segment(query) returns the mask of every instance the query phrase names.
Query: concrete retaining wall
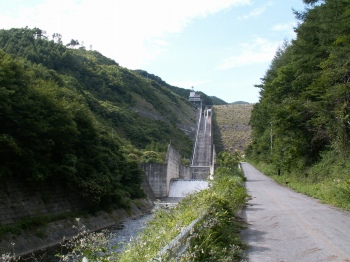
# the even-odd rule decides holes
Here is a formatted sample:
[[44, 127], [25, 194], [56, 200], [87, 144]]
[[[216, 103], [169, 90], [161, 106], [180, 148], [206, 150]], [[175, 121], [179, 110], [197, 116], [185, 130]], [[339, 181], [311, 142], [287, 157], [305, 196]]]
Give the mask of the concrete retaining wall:
[[24, 218], [34, 216], [49, 214], [58, 214], [75, 211], [80, 209], [83, 207], [83, 203], [79, 201], [78, 193], [58, 186], [54, 184], [49, 185], [45, 184], [41, 185], [37, 183], [22, 182], [20, 181], [12, 180], [0, 185], [0, 225], [5, 225], [12, 224]]
[[185, 166], [181, 165], [180, 168], [180, 177], [178, 178], [185, 179], [192, 179], [192, 171], [191, 167], [187, 166]]
[[[30, 230], [22, 231], [20, 235], [14, 235], [10, 233], [0, 239], [0, 254], [12, 252], [13, 248], [11, 243], [15, 243], [14, 249], [16, 254], [21, 256], [27, 254], [60, 244], [63, 238], [68, 239], [77, 234], [77, 229], [72, 227], [73, 225], [77, 226], [77, 221], [73, 218], [71, 219], [65, 219], [53, 222], [44, 226], [40, 226]], [[79, 221], [80, 225], [84, 225], [86, 230], [90, 231], [94, 231], [118, 225], [118, 224], [127, 219], [135, 219], [149, 212], [153, 207], [153, 202], [147, 199], [143, 199], [131, 204], [131, 210], [127, 211], [122, 209], [115, 210], [107, 212], [98, 212], [98, 214], [81, 217]]]
[[143, 170], [148, 180], [148, 182], [153, 191], [154, 197], [159, 198], [166, 197], [168, 193], [167, 188], [167, 165], [165, 164], [151, 163], [144, 163], [140, 165]]
[[[48, 214], [60, 214], [80, 210], [84, 207], [83, 203], [79, 201], [79, 197], [77, 193], [68, 189], [57, 186], [53, 183], [50, 185], [40, 185], [32, 183], [10, 180], [5, 183], [0, 183], [0, 226], [10, 225], [19, 221], [25, 218], [38, 216]], [[18, 229], [20, 234], [16, 235], [9, 233], [3, 236], [0, 240], [0, 254], [12, 252], [12, 247], [11, 243], [15, 243], [15, 251], [18, 255], [28, 253], [58, 244], [62, 241], [63, 236], [69, 238], [76, 234], [76, 230], [71, 226], [76, 224], [74, 218], [57, 221], [25, 231]], [[81, 223], [89, 230], [94, 231], [114, 225], [126, 219], [131, 216], [137, 217], [149, 211], [153, 206], [153, 202], [147, 199], [135, 200], [135, 204], [131, 204], [131, 210], [127, 211], [120, 209], [107, 212], [99, 212], [94, 215], [88, 215], [80, 219]]]
[[206, 167], [198, 167], [192, 166], [191, 169], [191, 179], [207, 179], [209, 177], [210, 173], [210, 166]]
[[181, 158], [177, 150], [170, 145], [169, 144], [166, 158], [167, 164], [149, 163], [145, 163], [141, 164], [141, 168], [143, 169], [147, 178], [149, 184], [153, 191], [155, 198], [163, 198], [168, 196], [170, 185], [171, 180], [180, 178], [185, 179], [192, 179], [192, 172], [190, 167], [183, 166], [181, 163]]
[[170, 145], [172, 144], [169, 144], [166, 159], [167, 157], [167, 173], [166, 180], [167, 178], [166, 184], [167, 188], [166, 189], [167, 194], [165, 195], [167, 196], [169, 192], [170, 184], [171, 180], [180, 177], [180, 169], [181, 161], [179, 153], [176, 151], [177, 150]]

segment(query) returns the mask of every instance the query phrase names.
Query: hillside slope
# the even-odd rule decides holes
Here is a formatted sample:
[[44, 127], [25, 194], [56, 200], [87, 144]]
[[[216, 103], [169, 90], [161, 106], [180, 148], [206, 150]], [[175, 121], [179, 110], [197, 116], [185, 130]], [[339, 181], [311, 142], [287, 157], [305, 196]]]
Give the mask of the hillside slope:
[[213, 121], [214, 143], [215, 144], [217, 153], [218, 153], [224, 150], [227, 150], [231, 152], [237, 150], [243, 153], [251, 141], [251, 128], [249, 124], [251, 112], [253, 105], [251, 104], [231, 104], [229, 105], [220, 105], [213, 107]]
[[44, 183], [52, 182], [77, 191], [86, 204], [99, 207], [111, 204], [119, 206], [127, 204], [127, 199], [143, 196], [140, 187], [142, 176], [138, 164], [148, 156], [147, 151], [165, 152], [169, 142], [186, 157], [190, 157], [192, 149], [192, 140], [179, 129], [177, 125], [185, 125], [190, 129], [195, 127], [196, 111], [187, 99], [176, 94], [167, 87], [155, 81], [147, 79], [119, 65], [114, 61], [95, 51], [87, 51], [84, 46], [63, 45], [59, 38], [48, 39], [41, 29], [20, 28], [0, 31], [0, 180], [4, 182], [10, 179]]

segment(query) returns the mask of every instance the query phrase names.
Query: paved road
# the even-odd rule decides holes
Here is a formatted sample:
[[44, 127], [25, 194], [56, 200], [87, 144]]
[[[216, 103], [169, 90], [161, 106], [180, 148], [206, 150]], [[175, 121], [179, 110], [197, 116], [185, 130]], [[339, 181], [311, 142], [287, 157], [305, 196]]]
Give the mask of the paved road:
[[243, 163], [242, 166], [247, 179], [246, 185], [248, 192], [252, 197], [243, 213], [248, 224], [248, 228], [242, 232], [243, 238], [248, 245], [248, 260], [251, 262], [259, 261], [260, 262], [270, 261], [277, 262], [300, 262], [305, 261], [309, 262], [320, 261], [345, 261], [350, 262], [350, 213], [341, 211], [335, 208], [320, 203], [314, 199], [295, 192], [286, 187], [279, 185], [272, 180], [261, 173], [248, 163]]

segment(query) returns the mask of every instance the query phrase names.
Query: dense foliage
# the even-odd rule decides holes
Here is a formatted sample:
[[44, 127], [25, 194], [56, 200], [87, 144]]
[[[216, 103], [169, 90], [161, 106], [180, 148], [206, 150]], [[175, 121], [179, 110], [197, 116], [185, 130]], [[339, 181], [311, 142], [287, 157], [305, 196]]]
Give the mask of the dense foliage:
[[107, 134], [103, 127], [97, 122], [96, 118], [88, 108], [84, 99], [67, 88], [59, 87], [57, 83], [35, 77], [35, 70], [40, 66], [33, 66], [27, 69], [24, 61], [17, 61], [2, 51], [0, 51], [0, 61], [1, 77], [0, 81], [1, 95], [0, 110], [1, 114], [0, 123], [1, 127], [0, 148], [1, 161], [0, 170], [0, 176], [3, 181], [10, 177], [33, 181], [53, 181], [66, 184], [79, 191], [94, 204], [110, 202], [120, 203], [127, 195], [140, 196], [140, 191], [137, 185], [141, 183], [141, 178], [137, 163], [127, 160], [123, 155], [120, 149], [120, 143]]
[[20, 29], [0, 30], [0, 180], [4, 181], [9, 178], [47, 183], [51, 182], [64, 185], [78, 191], [87, 203], [94, 206], [112, 203], [119, 205], [126, 204], [127, 199], [142, 196], [140, 185], [142, 178], [138, 163], [145, 158], [149, 151], [165, 151], [170, 141], [185, 157], [190, 157], [193, 142], [175, 125], [180, 124], [195, 125], [195, 110], [187, 100], [171, 92], [169, 88], [154, 81], [149, 81], [129, 70], [121, 67], [114, 61], [95, 51], [88, 51], [74, 39], [66, 46], [62, 43], [60, 34], [54, 34], [51, 41], [41, 29], [20, 28]]
[[254, 106], [251, 119], [253, 142], [248, 154], [253, 158], [271, 163], [285, 172], [295, 168], [302, 169], [313, 164], [319, 160], [322, 152], [331, 151], [340, 157], [349, 158], [350, 128], [349, 116], [350, 112], [350, 62], [350, 6], [348, 0], [328, 0], [326, 1], [303, 1], [310, 6], [303, 12], [294, 12], [301, 23], [295, 28], [298, 37], [290, 43], [286, 43], [280, 47], [262, 81], [260, 88], [260, 101]]
[[294, 12], [301, 23], [295, 29], [298, 37], [290, 43], [285, 43], [277, 52], [261, 83], [260, 101], [253, 108], [251, 120], [253, 142], [247, 152], [250, 159], [267, 174], [272, 175], [276, 180], [289, 186], [298, 191], [318, 198], [327, 203], [350, 210], [350, 175], [349, 171], [350, 135], [350, 29], [350, 5], [348, 0], [334, 0], [318, 1], [303, 1], [310, 6], [303, 12]]

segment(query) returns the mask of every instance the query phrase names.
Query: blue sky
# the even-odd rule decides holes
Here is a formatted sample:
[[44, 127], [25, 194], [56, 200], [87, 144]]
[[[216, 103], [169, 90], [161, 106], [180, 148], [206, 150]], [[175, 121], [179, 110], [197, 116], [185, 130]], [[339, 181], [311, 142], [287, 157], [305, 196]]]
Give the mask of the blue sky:
[[16, 27], [38, 27], [46, 31], [50, 40], [53, 33], [62, 33], [64, 43], [68, 43], [71, 39], [77, 39], [87, 47], [100, 52], [104, 55], [113, 59], [122, 66], [131, 69], [142, 69], [158, 76], [170, 84], [184, 88], [191, 88], [222, 99], [227, 102], [244, 101], [254, 103], [259, 101], [259, 89], [253, 86], [259, 83], [268, 68], [277, 48], [286, 40], [296, 38], [293, 29], [297, 22], [291, 9], [304, 10], [304, 5], [301, 0], [104, 0], [12, 0], [2, 1], [0, 11], [0, 28], [5, 29]]

